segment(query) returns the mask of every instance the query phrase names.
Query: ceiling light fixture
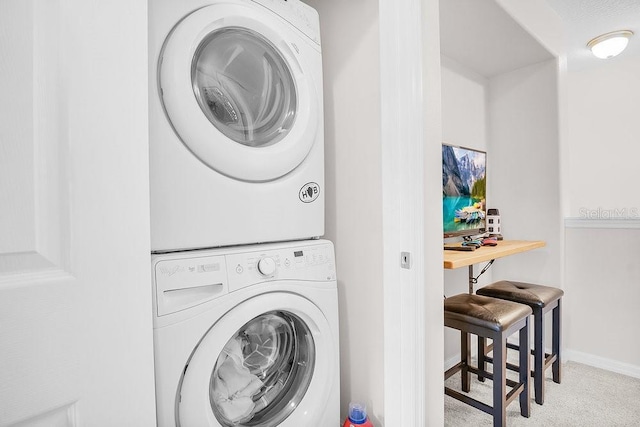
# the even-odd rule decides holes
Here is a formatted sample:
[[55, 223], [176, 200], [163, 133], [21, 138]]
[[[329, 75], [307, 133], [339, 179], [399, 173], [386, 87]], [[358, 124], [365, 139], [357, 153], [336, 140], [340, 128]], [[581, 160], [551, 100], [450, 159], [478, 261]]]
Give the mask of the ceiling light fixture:
[[626, 48], [630, 38], [634, 33], [629, 30], [623, 30], [607, 33], [599, 36], [591, 40], [587, 43], [587, 47], [590, 48], [594, 56], [603, 59], [611, 58], [618, 55]]

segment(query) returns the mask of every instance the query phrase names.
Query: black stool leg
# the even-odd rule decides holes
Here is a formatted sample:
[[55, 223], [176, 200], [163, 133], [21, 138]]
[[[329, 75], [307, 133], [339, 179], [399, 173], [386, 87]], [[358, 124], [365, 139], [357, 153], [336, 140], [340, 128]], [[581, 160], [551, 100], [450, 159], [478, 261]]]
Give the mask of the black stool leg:
[[544, 402], [544, 374], [545, 356], [544, 323], [543, 325], [544, 316], [542, 309], [536, 308], [533, 313], [534, 317], [534, 377], [535, 399], [536, 403], [542, 405]]
[[525, 385], [520, 395], [519, 394], [519, 399], [521, 415], [528, 418], [530, 415], [530, 392], [529, 390], [530, 360], [529, 329], [529, 318], [527, 318], [525, 325], [519, 332], [519, 382]]
[[553, 330], [552, 345], [552, 351], [555, 356], [556, 354], [556, 360], [553, 362], [552, 367], [553, 381], [557, 383], [561, 383], [561, 358], [560, 354], [561, 320], [561, 298], [557, 302], [557, 306], [553, 309], [552, 314], [552, 326]]
[[462, 363], [461, 370], [461, 385], [462, 391], [466, 392], [470, 392], [470, 376], [468, 368], [470, 361], [470, 335], [465, 332], [461, 332], [461, 359]]
[[[478, 369], [482, 371], [486, 371], [487, 364], [486, 359], [486, 338], [478, 336], [478, 347], [477, 351], [478, 365]], [[478, 374], [478, 380], [483, 383], [485, 379], [481, 374]]]
[[493, 423], [494, 427], [502, 427], [506, 425], [506, 350], [506, 338], [498, 332], [493, 340]]

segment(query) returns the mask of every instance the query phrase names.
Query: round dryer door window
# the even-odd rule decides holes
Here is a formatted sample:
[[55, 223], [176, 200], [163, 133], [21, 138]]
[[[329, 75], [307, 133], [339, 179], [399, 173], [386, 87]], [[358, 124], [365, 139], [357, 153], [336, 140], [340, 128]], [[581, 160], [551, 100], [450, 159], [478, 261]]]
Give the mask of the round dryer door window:
[[177, 24], [166, 39], [159, 63], [159, 82], [163, 105], [174, 130], [185, 145], [200, 161], [220, 173], [240, 180], [261, 182], [276, 179], [295, 169], [305, 158], [315, 142], [320, 122], [318, 115], [322, 113], [315, 83], [320, 52], [309, 47], [306, 38], [288, 23], [264, 8], [253, 6], [248, 2], [228, 3], [220, 2], [194, 11]]
[[184, 370], [176, 400], [178, 424], [184, 426], [200, 425], [217, 426], [254, 426], [269, 427], [283, 425], [310, 425], [321, 417], [333, 393], [332, 373], [339, 368], [334, 362], [336, 350], [330, 326], [322, 312], [307, 299], [288, 293], [267, 293], [248, 299], [230, 310], [211, 327], [194, 350]]
[[192, 68], [192, 81], [196, 97], [205, 115], [218, 130], [235, 142], [252, 147], [261, 147], [276, 143], [283, 139], [293, 126], [296, 115], [296, 92], [293, 77], [285, 60], [271, 43], [255, 31], [242, 28], [231, 28], [227, 27], [210, 33], [196, 51]]

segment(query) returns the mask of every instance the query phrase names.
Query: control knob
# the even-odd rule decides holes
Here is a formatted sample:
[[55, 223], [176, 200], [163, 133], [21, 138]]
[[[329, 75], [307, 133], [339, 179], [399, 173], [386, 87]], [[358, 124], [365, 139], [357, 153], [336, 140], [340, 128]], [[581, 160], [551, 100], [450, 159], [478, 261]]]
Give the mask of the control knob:
[[263, 257], [265, 258], [260, 259], [257, 265], [257, 268], [260, 273], [265, 276], [269, 276], [273, 275], [276, 270], [276, 264], [273, 258], [267, 257]]

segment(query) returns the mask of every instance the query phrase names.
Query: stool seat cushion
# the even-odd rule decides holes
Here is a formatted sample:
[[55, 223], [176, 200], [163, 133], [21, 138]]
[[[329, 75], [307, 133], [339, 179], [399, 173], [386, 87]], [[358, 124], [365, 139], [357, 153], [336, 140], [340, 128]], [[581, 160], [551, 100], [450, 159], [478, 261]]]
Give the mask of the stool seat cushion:
[[444, 308], [445, 326], [448, 320], [456, 320], [491, 330], [496, 332], [500, 332], [505, 330], [518, 321], [532, 314], [532, 310], [529, 306], [509, 301], [493, 298], [464, 293], [446, 298], [444, 302]]
[[499, 281], [479, 289], [475, 292], [480, 295], [503, 299], [528, 305], [533, 308], [544, 308], [548, 304], [557, 300], [563, 296], [564, 292], [560, 289], [553, 287], [539, 285], [521, 282], [509, 281]]

